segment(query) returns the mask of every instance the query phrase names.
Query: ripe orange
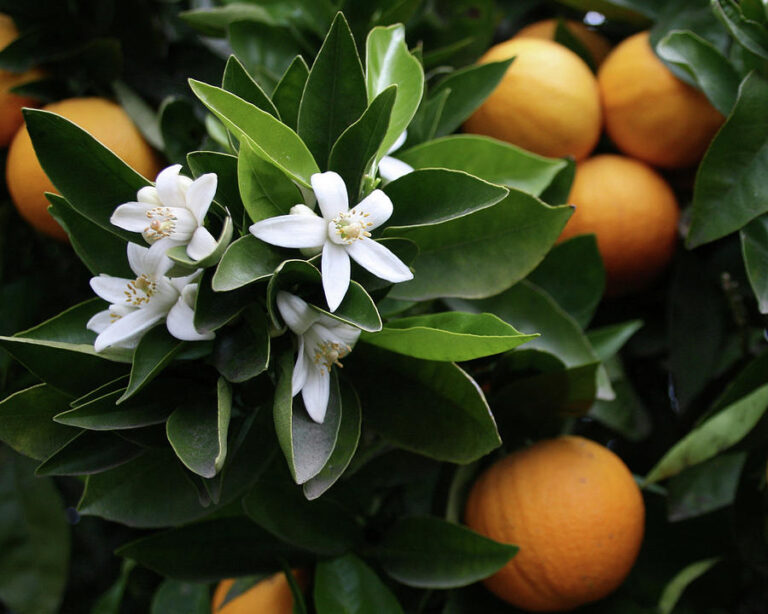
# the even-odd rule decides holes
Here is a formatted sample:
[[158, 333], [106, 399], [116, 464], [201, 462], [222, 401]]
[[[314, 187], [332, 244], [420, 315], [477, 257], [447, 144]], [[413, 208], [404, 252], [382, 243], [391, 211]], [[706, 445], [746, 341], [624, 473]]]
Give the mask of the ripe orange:
[[[573, 20], [566, 20], [565, 23], [568, 29], [584, 46], [591, 54], [595, 64], [599, 66], [611, 50], [611, 44], [605, 37], [577, 21]], [[516, 37], [535, 38], [554, 40], [557, 23], [557, 19], [546, 19], [528, 25], [517, 32]]]
[[527, 449], [515, 452], [490, 466], [473, 485], [466, 505], [465, 520], [470, 528], [497, 541], [519, 545], [520, 551], [506, 566], [485, 581], [486, 587], [503, 600], [525, 610], [537, 612], [565, 611], [602, 598], [618, 587], [628, 574], [638, 554], [644, 531], [644, 505], [640, 491], [627, 467], [614, 453], [602, 446], [581, 437], [567, 436], [540, 442]]
[[[68, 119], [88, 132], [144, 177], [154, 179], [160, 168], [160, 163], [154, 151], [145, 141], [127, 114], [120, 106], [106, 99], [93, 97], [68, 99], [45, 106], [44, 110], [56, 113]], [[13, 201], [23, 218], [40, 231], [58, 239], [66, 240], [66, 233], [47, 211], [48, 203], [43, 192], [57, 192], [45, 174], [36, 157], [27, 129], [24, 127], [18, 131], [11, 144], [8, 155], [6, 173], [8, 188]]]
[[643, 162], [618, 155], [599, 155], [578, 164], [569, 200], [577, 208], [561, 234], [560, 241], [581, 234], [594, 233], [606, 270], [608, 296], [614, 296], [641, 289], [650, 283], [669, 263], [675, 250], [679, 212], [675, 196], [671, 188], [659, 174]]
[[465, 131], [489, 136], [504, 140], [538, 154], [553, 157], [572, 155], [578, 160], [586, 157], [595, 146], [600, 136], [602, 119], [596, 79], [584, 61], [565, 47], [551, 41], [533, 38], [515, 38], [492, 47], [479, 61], [484, 63], [516, 57], [496, 89], [464, 124]]
[[[43, 73], [36, 68], [22, 73], [14, 73], [0, 69], [0, 147], [7, 146], [23, 122], [21, 110], [24, 106], [29, 107], [39, 106], [37, 101], [32, 98], [13, 94], [9, 90], [22, 84], [42, 78]], [[0, 14], [0, 51], [17, 38], [18, 32], [12, 19], [6, 15]]]
[[598, 80], [608, 134], [619, 149], [629, 155], [660, 167], [681, 168], [696, 164], [702, 157], [724, 118], [709, 102], [703, 94], [675, 77], [655, 54], [650, 45], [648, 32], [642, 32], [628, 38], [618, 45], [605, 61], [598, 72]]
[[[293, 607], [294, 601], [288, 582], [284, 573], [280, 572], [260, 582], [222, 607], [221, 605], [235, 581], [231, 579], [221, 581], [215, 590], [212, 605], [212, 614], [293, 614]], [[304, 573], [299, 570], [292, 570], [300, 586], [304, 584]]]

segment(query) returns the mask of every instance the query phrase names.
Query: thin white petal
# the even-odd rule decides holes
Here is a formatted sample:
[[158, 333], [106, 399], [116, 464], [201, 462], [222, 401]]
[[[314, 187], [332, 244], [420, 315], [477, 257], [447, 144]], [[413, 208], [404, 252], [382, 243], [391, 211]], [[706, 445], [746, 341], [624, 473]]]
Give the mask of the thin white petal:
[[401, 177], [414, 171], [414, 168], [399, 159], [389, 156], [384, 156], [379, 163], [378, 171], [380, 175], [385, 182], [392, 182]]
[[303, 337], [300, 335], [298, 338], [298, 352], [292, 376], [292, 396], [295, 396], [303, 387], [306, 381], [308, 370], [312, 366], [304, 352], [304, 345], [305, 345]]
[[169, 278], [170, 283], [171, 283], [178, 293], [182, 293], [188, 285], [193, 284], [198, 281], [203, 272], [203, 269], [198, 269], [191, 274], [187, 276], [181, 277], [177, 277]]
[[364, 238], [353, 242], [347, 247], [347, 251], [351, 258], [370, 272], [383, 279], [396, 283], [412, 279], [413, 275], [407, 266], [388, 249], [382, 245], [368, 238]]
[[404, 130], [390, 148], [387, 152], [388, 154], [393, 152], [399, 149], [405, 142], [407, 138], [407, 130]]
[[128, 259], [131, 267], [138, 277], [144, 274], [151, 276], [161, 276], [173, 266], [173, 262], [165, 255], [167, 250], [178, 244], [170, 239], [162, 239], [152, 244], [148, 249], [132, 243], [128, 243]]
[[87, 329], [97, 333], [103, 332], [108, 326], [112, 324], [112, 311], [109, 309], [98, 312], [90, 318], [86, 326]]
[[315, 368], [309, 368], [307, 374], [306, 382], [302, 388], [302, 396], [308, 415], [316, 422], [321, 424], [324, 420], [329, 399], [330, 385], [330, 374], [323, 369]]
[[352, 210], [366, 216], [364, 220], [372, 225], [366, 227], [367, 232], [376, 228], [386, 221], [392, 215], [393, 209], [393, 204], [389, 197], [382, 191], [377, 189], [372, 192], [357, 205]]
[[198, 224], [202, 225], [205, 217], [213, 199], [217, 188], [217, 175], [213, 173], [209, 173], [203, 175], [194, 181], [189, 187], [186, 194], [186, 201], [187, 207], [193, 214], [197, 220]]
[[267, 243], [282, 247], [300, 248], [319, 247], [323, 245], [327, 237], [327, 222], [322, 218], [303, 215], [285, 215], [262, 220], [252, 225], [249, 230], [257, 238]]
[[217, 245], [217, 241], [206, 228], [201, 226], [196, 229], [193, 234], [190, 242], [187, 246], [187, 255], [194, 260], [201, 260], [211, 254], [215, 249]]
[[194, 341], [209, 340], [215, 338], [215, 333], [208, 331], [198, 331], [194, 325], [194, 312], [193, 308], [189, 306], [183, 297], [179, 297], [178, 302], [169, 310], [166, 320], [166, 325], [169, 332], [175, 338], [185, 341]]
[[284, 321], [291, 331], [298, 335], [302, 335], [317, 321], [319, 314], [310, 307], [304, 300], [297, 296], [284, 291], [278, 291], [276, 298], [276, 303], [281, 316]]
[[314, 327], [322, 337], [328, 341], [334, 342], [344, 346], [353, 347], [361, 334], [361, 330], [355, 327], [345, 324], [327, 316], [323, 316], [321, 320]]
[[189, 241], [193, 233], [199, 226], [196, 218], [189, 210], [182, 208], [169, 208], [170, 213], [175, 217], [175, 227], [168, 237], [179, 242], [185, 242]]
[[101, 298], [110, 303], [126, 303], [126, 292], [129, 284], [132, 280], [114, 277], [104, 274], [97, 276], [90, 280], [90, 285], [94, 292]]
[[322, 283], [327, 303], [331, 312], [336, 310], [344, 298], [350, 283], [350, 260], [345, 248], [328, 241], [323, 247], [322, 258]]
[[160, 172], [156, 180], [156, 186], [159, 198], [164, 206], [175, 207], [185, 207], [186, 203], [184, 192], [182, 188], [182, 184], [179, 180], [179, 172], [181, 168], [180, 163], [169, 167]]
[[322, 173], [317, 173], [312, 175], [310, 180], [321, 211], [324, 218], [329, 221], [336, 217], [340, 213], [348, 211], [349, 205], [348, 196], [346, 186], [341, 176], [332, 171]]
[[94, 344], [94, 348], [98, 352], [102, 351], [108, 347], [116, 345], [133, 337], [141, 334], [162, 320], [164, 314], [154, 312], [147, 309], [137, 309], [137, 310], [119, 319], [112, 324], [97, 337]]
[[131, 202], [120, 205], [116, 208], [110, 219], [112, 224], [123, 229], [134, 232], [142, 232], [149, 224], [151, 220], [148, 218], [147, 214], [154, 206], [148, 203], [136, 202]]
[[149, 204], [153, 206], [158, 206], [162, 204], [159, 197], [157, 190], [154, 186], [145, 186], [138, 191], [137, 195], [137, 199], [139, 202]]

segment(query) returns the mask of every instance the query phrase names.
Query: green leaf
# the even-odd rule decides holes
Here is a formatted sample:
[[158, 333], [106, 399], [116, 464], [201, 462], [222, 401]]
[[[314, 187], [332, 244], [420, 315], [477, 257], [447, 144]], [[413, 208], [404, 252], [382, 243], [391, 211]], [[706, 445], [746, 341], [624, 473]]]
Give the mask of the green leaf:
[[279, 539], [300, 548], [305, 549], [323, 556], [335, 556], [350, 550], [361, 541], [362, 533], [353, 515], [340, 505], [326, 498], [314, 501], [308, 501], [296, 485], [290, 483], [264, 482], [256, 483], [243, 500], [243, 507], [251, 519]]
[[441, 168], [464, 171], [486, 181], [517, 189], [539, 196], [555, 177], [566, 165], [566, 160], [546, 158], [526, 151], [513, 145], [484, 136], [463, 134], [447, 136], [439, 139], [428, 141], [401, 153], [397, 152], [397, 157], [417, 169], [430, 168]]
[[390, 442], [400, 447], [435, 459], [457, 463], [467, 463], [476, 460], [500, 445], [500, 440], [493, 417], [481, 392], [474, 380], [455, 364], [421, 360], [392, 353], [361, 342], [355, 349], [353, 357], [344, 367], [353, 374], [365, 413], [366, 423]]
[[281, 19], [274, 17], [265, 7], [241, 2], [234, 2], [220, 7], [183, 11], [179, 15], [183, 21], [198, 29], [204, 34], [210, 36], [221, 36], [225, 34], [227, 28], [231, 23], [239, 21], [248, 21], [264, 23], [266, 25], [273, 26], [284, 23]]
[[[695, 247], [722, 237], [738, 230], [756, 217], [768, 211], [768, 190], [763, 179], [768, 168], [768, 122], [763, 111], [765, 101], [768, 97], [768, 83], [759, 75], [752, 73], [741, 83], [737, 100], [730, 115], [712, 142], [699, 167], [695, 185], [690, 229], [687, 240], [688, 247]], [[721, 205], [728, 202], [727, 207]]]
[[220, 261], [212, 280], [213, 289], [217, 292], [227, 292], [240, 288], [256, 281], [269, 278], [284, 259], [274, 248], [250, 235], [247, 235], [230, 244]]
[[569, 28], [564, 19], [558, 18], [556, 24], [554, 34], [554, 42], [561, 44], [578, 55], [589, 67], [593, 72], [597, 72], [597, 67], [595, 63], [595, 59], [590, 51], [584, 44]]
[[369, 32], [366, 41], [366, 66], [365, 77], [368, 101], [371, 102], [392, 85], [397, 85], [397, 95], [386, 134], [379, 148], [379, 158], [386, 154], [409, 125], [421, 103], [424, 87], [424, 73], [419, 61], [409, 52], [405, 39], [405, 29], [401, 24], [388, 27], [376, 27]]
[[519, 547], [499, 543], [478, 534], [465, 527], [451, 523], [435, 517], [412, 517], [400, 520], [384, 536], [376, 548], [375, 555], [387, 574], [399, 582], [411, 586], [422, 588], [443, 589], [465, 586], [487, 577], [505, 566], [517, 553]]
[[558, 0], [560, 3], [582, 11], [594, 10], [599, 12], [609, 19], [641, 26], [647, 24], [648, 20], [656, 18], [662, 10], [668, 0]]
[[609, 428], [619, 433], [630, 441], [634, 442], [641, 441], [648, 437], [652, 428], [651, 420], [647, 411], [626, 377], [623, 374], [621, 378], [611, 378], [611, 385], [615, 392], [616, 398], [611, 401], [596, 400], [588, 412], [588, 417], [597, 421]]
[[66, 583], [70, 550], [70, 534], [61, 499], [51, 479], [36, 478], [33, 473], [34, 463], [16, 455], [0, 445], [0, 496], [3, 512], [0, 517], [0, 602], [18, 614], [56, 614], [59, 610]]
[[758, 303], [760, 313], [768, 313], [768, 216], [764, 215], [755, 219], [741, 230], [741, 243], [744, 262], [749, 281]]
[[164, 150], [165, 155], [171, 162], [183, 164], [186, 160], [187, 152], [198, 149], [206, 134], [205, 124], [197, 118], [193, 102], [187, 98], [171, 97], [163, 101], [158, 113], [160, 130], [165, 145]]
[[564, 159], [565, 165], [555, 176], [551, 183], [542, 193], [540, 197], [545, 203], [553, 205], [562, 205], [567, 203], [575, 176], [576, 168], [576, 162], [570, 158]]
[[266, 313], [257, 305], [251, 305], [246, 311], [242, 320], [235, 326], [220, 332], [217, 338], [213, 354], [213, 363], [221, 375], [231, 382], [236, 383], [247, 381], [265, 371], [270, 359], [270, 348], [269, 323]]
[[337, 481], [348, 467], [357, 449], [361, 431], [361, 411], [359, 398], [353, 389], [343, 381], [340, 384], [342, 408], [342, 415], [336, 443], [331, 455], [321, 471], [303, 484], [304, 496], [309, 500], [317, 499]]
[[77, 434], [77, 430], [54, 422], [52, 417], [68, 408], [71, 396], [62, 393], [44, 384], [40, 384], [12, 394], [0, 402], [0, 440], [18, 452], [37, 460], [43, 460], [52, 454]]
[[275, 117], [275, 118], [280, 119], [279, 113], [270, 99], [256, 81], [250, 76], [245, 68], [239, 60], [233, 55], [228, 59], [223, 76], [222, 85], [223, 89], [232, 93]]
[[586, 335], [595, 353], [600, 360], [605, 362], [617, 353], [624, 345], [643, 325], [642, 320], [629, 320], [629, 321], [590, 330]]
[[121, 403], [127, 400], [140, 391], [163, 371], [183, 347], [183, 343], [171, 335], [163, 325], [148, 331], [140, 340], [134, 352], [129, 382], [125, 391], [117, 402]]
[[[210, 582], [222, 579], [258, 573], [276, 573], [280, 567], [278, 561], [284, 559], [295, 565], [308, 564], [311, 560], [306, 553], [280, 541], [251, 521], [243, 517], [229, 517], [211, 520], [150, 535], [124, 545], [117, 550], [117, 555], [132, 559], [144, 566], [172, 579], [194, 582]], [[184, 556], [179, 556], [178, 552], [184, 552]]]
[[[25, 109], [24, 116], [37, 158], [47, 175], [56, 187], [77, 212], [103, 229], [128, 240], [144, 243], [138, 234], [125, 231], [111, 224], [109, 220], [116, 207], [122, 203], [134, 201], [138, 190], [151, 184], [85, 131], [66, 119], [48, 111]], [[79, 160], [75, 166], [71, 160]]]
[[172, 580], [164, 580], [153, 596], [151, 605], [150, 614], [209, 614], [211, 605], [208, 586], [201, 584], [191, 583]]
[[582, 328], [588, 325], [603, 295], [605, 284], [605, 271], [594, 234], [575, 237], [555, 246], [536, 269], [529, 275], [528, 279], [549, 293], [556, 302], [577, 321]]
[[229, 41], [235, 54], [242, 62], [250, 74], [254, 76], [266, 92], [272, 92], [278, 82], [280, 77], [300, 50], [300, 46], [294, 33], [290, 28], [266, 24], [255, 21], [237, 21], [229, 26]]
[[68, 442], [36, 468], [36, 475], [65, 475], [74, 476], [100, 473], [121, 465], [139, 456], [143, 452], [140, 448], [126, 440], [109, 432], [83, 431]]
[[[710, 411], [718, 411], [738, 401], [757, 389], [765, 383], [765, 374], [768, 367], [768, 353], [764, 353], [753, 360], [728, 384], [723, 392], [715, 401]], [[705, 418], [710, 416], [705, 415]]]
[[306, 83], [299, 110], [297, 131], [321, 167], [325, 169], [333, 145], [341, 134], [360, 117], [367, 107], [366, 86], [365, 79], [353, 36], [342, 13], [338, 13], [315, 60]]
[[431, 98], [440, 95], [442, 91], [450, 90], [450, 94], [447, 98], [436, 133], [438, 137], [444, 136], [453, 132], [481, 105], [497, 86], [514, 59], [486, 63], [467, 67], [453, 72], [439, 82], [431, 92]]
[[396, 96], [396, 88], [393, 86], [385, 90], [374, 99], [358, 121], [345, 130], [333, 146], [328, 163], [329, 170], [335, 171], [344, 179], [350, 199], [357, 203], [360, 195], [362, 180], [369, 171], [387, 130]]
[[539, 264], [554, 243], [571, 214], [570, 207], [552, 208], [524, 192], [512, 190], [505, 199], [493, 206], [447, 223], [419, 228], [397, 229], [396, 235], [414, 241], [419, 249], [419, 254], [413, 264], [416, 276], [413, 280], [395, 285], [389, 296], [401, 300], [426, 300], [439, 297], [456, 296], [467, 298], [479, 298], [498, 294], [523, 278]]
[[232, 391], [225, 379], [219, 378], [217, 386], [217, 400], [214, 407], [213, 399], [203, 399], [179, 406], [170, 416], [166, 424], [167, 437], [176, 454], [188, 469], [204, 478], [212, 478], [222, 469], [227, 453], [227, 436], [232, 408]]
[[95, 275], [102, 273], [117, 277], [130, 278], [134, 276], [128, 264], [126, 253], [126, 242], [122, 239], [113, 234], [104, 232], [103, 229], [82, 215], [64, 198], [55, 194], [47, 193], [46, 197], [50, 203], [49, 211], [68, 234], [72, 247], [77, 255], [86, 267]]
[[147, 103], [132, 89], [122, 81], [115, 81], [112, 85], [114, 92], [118, 102], [129, 116], [147, 142], [152, 145], [155, 149], [162, 150], [164, 146], [163, 139], [160, 133], [158, 118], [157, 114], [154, 108]]
[[340, 426], [342, 409], [338, 381], [334, 373], [330, 389], [330, 395], [324, 422], [320, 424], [313, 421], [306, 412], [300, 396], [295, 397], [296, 404], [292, 395], [292, 378], [294, 359], [292, 352], [286, 352], [278, 357], [278, 377], [274, 398], [273, 413], [278, 442], [282, 450], [293, 478], [297, 484], [303, 484], [320, 473], [332, 455], [338, 436]]
[[525, 335], [520, 333], [511, 326], [491, 313], [475, 314], [455, 312], [448, 312], [419, 316], [414, 316], [393, 320], [377, 333], [363, 334], [360, 340], [393, 352], [427, 360], [446, 361], [467, 361], [511, 350], [535, 337], [535, 335]]
[[740, 477], [746, 458], [746, 452], [736, 452], [717, 456], [707, 461], [689, 468], [676, 475], [668, 483], [667, 516], [670, 523], [696, 517], [732, 504], [736, 495]]
[[458, 219], [480, 210], [490, 207], [505, 198], [510, 193], [506, 188], [486, 182], [465, 172], [440, 169], [425, 169], [411, 172], [388, 184], [384, 190], [393, 202], [394, 212], [386, 223], [386, 227], [426, 226], [438, 224]]
[[279, 169], [261, 157], [256, 150], [245, 141], [241, 146], [238, 158], [237, 176], [239, 189], [249, 218], [254, 222], [276, 216], [288, 214], [293, 206], [304, 201], [303, 197], [294, 183]]
[[213, 112], [242, 141], [248, 141], [260, 155], [282, 170], [293, 179], [306, 187], [310, 187], [309, 178], [320, 170], [306, 146], [295, 132], [267, 113], [234, 95], [219, 88], [194, 80], [190, 80], [190, 87], [207, 108]]
[[667, 585], [664, 589], [659, 602], [658, 609], [659, 614], [672, 614], [675, 606], [685, 590], [689, 585], [708, 571], [721, 560], [720, 557], [716, 557], [695, 562], [687, 566], [676, 575]]
[[209, 269], [202, 275], [195, 305], [194, 323], [197, 329], [215, 331], [235, 319], [246, 307], [254, 302], [256, 296], [259, 292], [259, 287], [255, 285], [239, 288], [232, 291], [222, 292], [216, 292], [212, 287], [213, 269]]
[[764, 26], [745, 17], [739, 5], [732, 0], [711, 0], [711, 6], [716, 16], [727, 29], [737, 42], [748, 50], [764, 59], [768, 59], [768, 32]]
[[448, 98], [452, 92], [448, 89], [445, 89], [435, 96], [428, 98], [424, 97], [409, 127], [408, 136], [406, 144], [411, 146], [415, 143], [423, 143], [434, 139]]
[[314, 600], [317, 614], [367, 614], [373, 612], [380, 614], [403, 614], [402, 608], [393, 594], [371, 569], [352, 553], [345, 556], [320, 562], [316, 568], [314, 582]]
[[197, 151], [187, 154], [187, 163], [196, 179], [206, 173], [215, 173], [218, 177], [216, 193], [213, 200], [226, 208], [239, 227], [244, 215], [244, 206], [238, 189], [237, 174], [237, 158], [230, 154], [208, 151]]
[[692, 430], [668, 451], [646, 476], [644, 484], [650, 484], [675, 475], [684, 469], [709, 459], [740, 441], [757, 423], [768, 408], [768, 385], [764, 385], [719, 412]]
[[289, 66], [276, 86], [272, 96], [272, 100], [280, 115], [283, 122], [295, 131], [297, 127], [299, 110], [303, 93], [309, 74], [309, 69], [302, 56], [296, 56]]
[[186, 245], [177, 245], [166, 250], [166, 255], [175, 263], [180, 266], [189, 270], [188, 274], [192, 274], [198, 269], [204, 269], [216, 265], [229, 245], [234, 232], [234, 225], [231, 217], [227, 216], [224, 220], [219, 236], [216, 240], [216, 245], [211, 253], [199, 260], [195, 260], [188, 255]]
[[91, 610], [91, 614], [119, 614], [121, 604], [123, 600], [128, 584], [130, 575], [135, 567], [135, 562], [127, 560], [122, 562], [120, 573], [117, 579], [108, 590], [103, 593], [96, 601]]

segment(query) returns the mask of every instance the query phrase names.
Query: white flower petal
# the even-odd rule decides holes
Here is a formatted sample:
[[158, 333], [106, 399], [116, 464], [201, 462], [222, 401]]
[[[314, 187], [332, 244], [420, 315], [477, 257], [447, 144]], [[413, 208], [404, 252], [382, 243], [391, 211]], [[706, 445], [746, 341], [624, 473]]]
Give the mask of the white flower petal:
[[353, 348], [361, 333], [360, 329], [335, 320], [327, 316], [323, 316], [315, 326], [321, 336], [328, 341]]
[[164, 314], [155, 312], [147, 309], [137, 309], [114, 322], [97, 337], [94, 344], [94, 349], [98, 352], [102, 351], [107, 348], [121, 343], [145, 332], [163, 319]]
[[120, 228], [133, 232], [141, 232], [149, 226], [150, 220], [147, 213], [156, 206], [154, 205], [142, 202], [131, 202], [120, 205], [116, 208], [110, 219], [111, 223]]
[[309, 368], [307, 372], [307, 377], [304, 385], [302, 388], [302, 396], [308, 415], [316, 422], [321, 424], [324, 420], [329, 399], [330, 385], [330, 374], [323, 369], [315, 368]]
[[332, 171], [323, 173], [317, 173], [312, 175], [310, 180], [321, 211], [324, 218], [329, 221], [336, 217], [340, 213], [349, 211], [349, 201], [346, 186], [341, 176]]
[[307, 377], [308, 369], [313, 367], [313, 366], [309, 358], [305, 355], [304, 348], [305, 344], [303, 336], [299, 335], [298, 338], [298, 352], [292, 376], [292, 396], [295, 396], [304, 387]]
[[94, 292], [101, 298], [110, 303], [125, 303], [127, 298], [126, 293], [128, 286], [133, 280], [121, 278], [113, 277], [106, 274], [102, 274], [97, 277], [91, 278], [90, 285]]
[[387, 152], [387, 154], [391, 153], [399, 149], [405, 142], [407, 138], [407, 130], [404, 130], [390, 148]]
[[156, 285], [155, 291], [146, 304], [141, 307], [144, 309], [159, 312], [163, 314], [167, 313], [177, 301], [180, 295], [179, 288], [168, 278], [163, 276], [155, 279]]
[[317, 312], [310, 307], [308, 303], [299, 297], [290, 293], [283, 291], [278, 291], [276, 298], [276, 303], [281, 316], [284, 321], [291, 331], [298, 335], [303, 335], [317, 320], [321, 316]]
[[157, 276], [162, 275], [172, 267], [173, 263], [166, 255], [166, 251], [178, 243], [170, 239], [162, 239], [152, 244], [148, 249], [132, 242], [128, 243], [127, 250], [128, 260], [131, 268], [138, 277], [142, 275]]
[[303, 215], [283, 215], [262, 220], [252, 225], [249, 230], [257, 238], [267, 243], [282, 247], [299, 248], [321, 247], [327, 238], [327, 222], [322, 218]]
[[354, 212], [365, 214], [364, 221], [372, 224], [365, 229], [371, 231], [379, 226], [392, 216], [393, 208], [393, 204], [389, 197], [382, 191], [377, 189], [372, 192], [358, 204], [353, 209]]
[[199, 280], [203, 272], [203, 269], [198, 269], [189, 276], [168, 278], [170, 283], [171, 283], [178, 293], [183, 293], [186, 287], [191, 284]]
[[345, 248], [329, 241], [324, 244], [322, 255], [322, 283], [327, 303], [331, 312], [336, 310], [344, 298], [350, 283], [350, 260]]
[[169, 311], [166, 320], [166, 325], [169, 332], [175, 338], [185, 341], [196, 341], [209, 340], [215, 338], [215, 333], [208, 331], [198, 331], [194, 325], [194, 310], [186, 301], [183, 296], [180, 296], [176, 303]]
[[189, 187], [186, 194], [186, 203], [187, 207], [194, 215], [199, 225], [203, 224], [206, 215], [215, 195], [217, 187], [217, 175], [213, 173], [209, 173], [203, 175], [194, 181]]
[[368, 238], [364, 238], [353, 242], [347, 246], [347, 251], [351, 258], [364, 268], [378, 277], [396, 283], [412, 279], [413, 275], [407, 266], [388, 249], [382, 245]]
[[194, 232], [186, 250], [188, 256], [194, 260], [199, 261], [211, 254], [216, 249], [217, 241], [206, 228], [199, 226]]
[[139, 202], [149, 204], [153, 206], [159, 206], [162, 204], [159, 197], [157, 190], [154, 186], [145, 186], [138, 191], [137, 195], [137, 199]]
[[182, 188], [182, 183], [179, 179], [179, 172], [182, 168], [180, 164], [176, 164], [169, 167], [160, 172], [156, 179], [156, 186], [159, 198], [164, 206], [175, 207], [186, 207], [186, 201], [184, 191]]
[[380, 175], [385, 182], [392, 182], [401, 177], [414, 171], [414, 168], [399, 159], [389, 156], [384, 156], [379, 163], [378, 171]]
[[[192, 212], [184, 208], [168, 208], [168, 210], [175, 219], [173, 230], [166, 236], [175, 241], [185, 243], [190, 240], [194, 232], [199, 226], [195, 217]], [[163, 217], [157, 217], [162, 222], [165, 218]]]
[[86, 326], [87, 329], [97, 333], [103, 332], [106, 328], [112, 324], [113, 317], [111, 309], [107, 309], [99, 312], [90, 318]]

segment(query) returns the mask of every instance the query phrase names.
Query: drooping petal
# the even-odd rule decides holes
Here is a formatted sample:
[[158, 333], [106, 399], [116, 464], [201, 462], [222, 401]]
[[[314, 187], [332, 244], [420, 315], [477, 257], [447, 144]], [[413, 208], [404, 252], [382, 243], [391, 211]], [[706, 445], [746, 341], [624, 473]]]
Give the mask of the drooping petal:
[[276, 303], [281, 316], [289, 329], [297, 335], [301, 336], [316, 322], [320, 315], [310, 307], [308, 303], [299, 297], [290, 293], [283, 291], [278, 291], [276, 298]]
[[106, 274], [101, 274], [97, 277], [91, 278], [90, 285], [94, 292], [101, 298], [110, 303], [116, 303], [118, 304], [127, 302], [127, 293], [128, 286], [133, 280], [121, 278], [113, 277]]
[[324, 218], [329, 221], [336, 217], [340, 213], [347, 212], [349, 208], [348, 196], [346, 186], [341, 176], [332, 171], [322, 173], [317, 173], [312, 175], [310, 180], [321, 211]]
[[350, 260], [345, 248], [329, 241], [324, 244], [322, 255], [322, 283], [327, 303], [331, 312], [336, 310], [344, 298], [350, 283]]
[[179, 171], [182, 169], [180, 163], [166, 168], [157, 175], [156, 182], [156, 186], [159, 198], [164, 206], [184, 208], [186, 204], [184, 192], [182, 189], [182, 184], [179, 180]]
[[207, 173], [194, 180], [187, 190], [186, 197], [186, 203], [187, 207], [193, 214], [197, 220], [198, 224], [202, 225], [205, 217], [212, 202], [217, 188], [217, 175], [213, 173]]
[[388, 249], [382, 245], [368, 238], [364, 238], [353, 242], [347, 246], [347, 251], [351, 258], [364, 268], [378, 277], [396, 283], [412, 279], [413, 275], [407, 266]]
[[137, 309], [114, 322], [101, 333], [96, 339], [94, 345], [95, 352], [100, 352], [107, 348], [121, 343], [131, 338], [142, 334], [162, 320], [165, 314], [159, 313], [146, 309]]
[[307, 372], [307, 377], [302, 390], [302, 396], [308, 415], [316, 422], [321, 424], [324, 420], [329, 399], [330, 385], [330, 374], [324, 370], [316, 367], [310, 367]]
[[327, 238], [327, 223], [324, 219], [317, 216], [312, 217], [304, 215], [283, 215], [262, 220], [250, 226], [249, 230], [257, 238], [267, 243], [282, 247], [299, 248], [321, 247]]
[[110, 219], [111, 223], [120, 228], [133, 232], [142, 232], [151, 222], [148, 213], [156, 206], [151, 204], [143, 202], [129, 202], [121, 205], [116, 208]]
[[190, 305], [183, 293], [168, 313], [166, 320], [166, 325], [169, 332], [175, 338], [185, 341], [196, 341], [209, 340], [215, 338], [215, 333], [205, 330], [199, 331], [194, 325], [194, 310]]
[[205, 227], [199, 226], [194, 232], [190, 242], [187, 246], [186, 252], [189, 257], [196, 261], [201, 260], [211, 254], [215, 249], [217, 245], [217, 241]]
[[159, 197], [156, 187], [152, 186], [145, 186], [138, 191], [137, 195], [137, 199], [139, 202], [149, 204], [153, 206], [158, 206], [162, 204]]
[[303, 338], [300, 334], [298, 337], [298, 352], [292, 376], [292, 396], [295, 396], [304, 387], [307, 377], [308, 369], [312, 367], [312, 363], [304, 353], [305, 343]]
[[391, 156], [384, 156], [379, 163], [378, 170], [380, 175], [385, 182], [392, 182], [401, 177], [414, 171], [414, 168], [406, 163], [398, 159]]
[[382, 191], [377, 189], [372, 192], [357, 205], [353, 209], [353, 211], [363, 215], [363, 220], [371, 225], [364, 229], [370, 231], [376, 228], [386, 221], [392, 215], [393, 209], [393, 204], [389, 197]]

